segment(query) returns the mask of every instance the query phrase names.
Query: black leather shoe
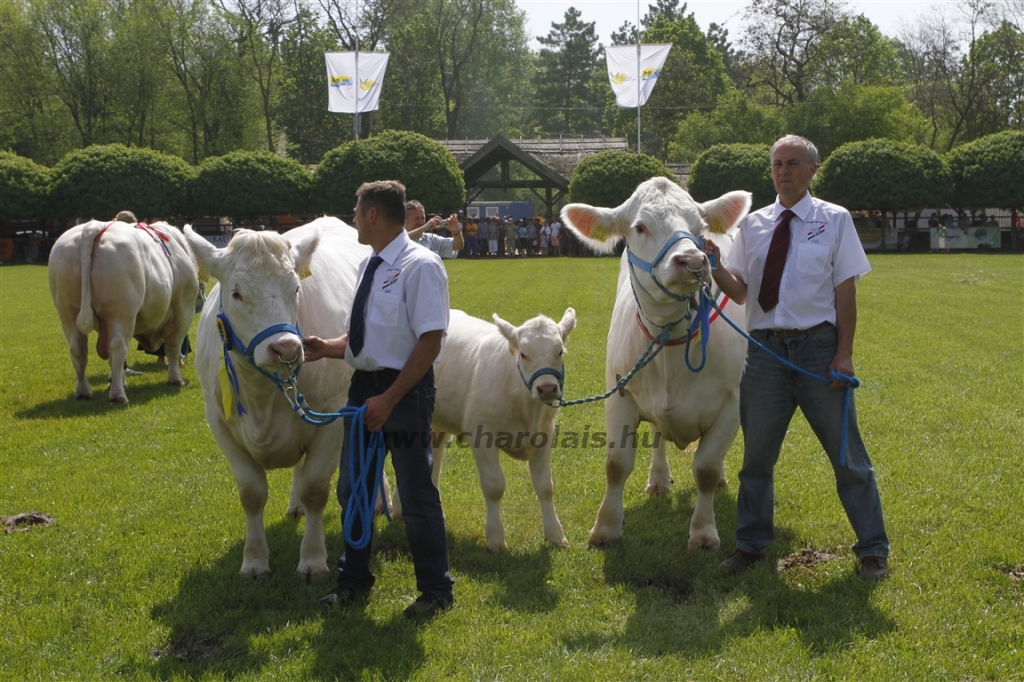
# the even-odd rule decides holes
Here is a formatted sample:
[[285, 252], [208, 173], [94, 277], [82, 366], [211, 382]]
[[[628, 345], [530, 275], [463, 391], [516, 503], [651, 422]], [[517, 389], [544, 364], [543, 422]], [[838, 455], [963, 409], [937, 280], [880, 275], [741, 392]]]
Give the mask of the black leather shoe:
[[418, 598], [404, 610], [404, 616], [409, 619], [426, 620], [432, 618], [439, 613], [450, 608], [453, 604], [453, 599], [451, 596], [429, 595], [424, 594]]
[[360, 591], [353, 590], [349, 588], [339, 587], [333, 590], [318, 600], [318, 604], [328, 609], [336, 607], [345, 607], [357, 604], [366, 604], [370, 592], [366, 590]]
[[866, 556], [861, 558], [861, 565], [859, 573], [860, 577], [865, 581], [871, 582], [884, 580], [889, 574], [889, 570], [886, 557], [877, 556]]
[[720, 568], [729, 575], [737, 574], [766, 559], [763, 554], [753, 554], [737, 548], [731, 555], [720, 564]]

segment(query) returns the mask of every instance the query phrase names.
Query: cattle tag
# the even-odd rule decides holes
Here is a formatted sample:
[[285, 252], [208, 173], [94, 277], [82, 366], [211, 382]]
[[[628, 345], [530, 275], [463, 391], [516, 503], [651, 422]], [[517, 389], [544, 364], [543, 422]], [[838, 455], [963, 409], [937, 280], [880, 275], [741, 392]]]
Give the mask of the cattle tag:
[[588, 236], [593, 239], [599, 241], [603, 242], [607, 240], [608, 234], [605, 230], [600, 227], [595, 225], [596, 226], [592, 226], [590, 232]]
[[308, 262], [299, 274], [300, 280], [305, 279], [313, 275], [308, 264]]
[[197, 279], [202, 282], [206, 282], [209, 281], [209, 274], [204, 266], [200, 266], [197, 275]]

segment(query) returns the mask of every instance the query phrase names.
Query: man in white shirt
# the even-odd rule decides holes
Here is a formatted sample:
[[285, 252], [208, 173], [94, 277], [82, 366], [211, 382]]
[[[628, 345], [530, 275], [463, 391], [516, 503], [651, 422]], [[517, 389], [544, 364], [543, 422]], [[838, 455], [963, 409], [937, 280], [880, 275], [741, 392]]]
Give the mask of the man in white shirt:
[[[832, 369], [845, 376], [854, 376], [853, 347], [856, 324], [856, 280], [871, 269], [857, 235], [850, 213], [844, 208], [812, 197], [807, 190], [819, 164], [817, 150], [809, 140], [791, 135], [779, 139], [771, 150], [772, 176], [778, 196], [774, 204], [749, 214], [742, 223], [731, 252], [712, 274], [725, 295], [746, 306], [747, 326], [751, 336], [777, 355], [818, 376], [830, 378]], [[773, 470], [792, 417], [799, 406], [834, 466], [838, 495], [858, 539], [853, 548], [861, 563], [860, 576], [869, 581], [887, 577], [889, 542], [884, 526], [880, 499], [872, 465], [858, 429], [851, 395], [844, 466], [840, 464], [846, 382], [833, 380], [828, 384], [795, 372], [750, 343], [740, 389], [741, 421], [745, 443], [738, 498], [737, 550], [721, 564], [728, 573], [737, 573], [764, 559], [764, 549], [774, 540], [774, 503]], [[708, 239], [704, 251], [718, 258], [717, 247]]]
[[[361, 243], [373, 247], [373, 254], [362, 266], [347, 333], [335, 339], [304, 338], [305, 363], [322, 358], [342, 358], [355, 368], [346, 404], [350, 407], [366, 406], [365, 425], [368, 432], [382, 430], [392, 459], [403, 504], [403, 515], [420, 595], [404, 612], [408, 618], [430, 617], [453, 604], [452, 581], [449, 570], [445, 524], [439, 493], [431, 478], [430, 428], [436, 391], [432, 365], [440, 354], [449, 319], [448, 280], [439, 256], [410, 240], [405, 228], [405, 187], [394, 180], [363, 184], [359, 189], [354, 221]], [[319, 601], [327, 607], [364, 603], [376, 579], [369, 567], [373, 536], [363, 549], [355, 549], [346, 542], [345, 552], [339, 561], [338, 587]], [[336, 494], [344, 511], [352, 490], [349, 473], [349, 438], [341, 444], [342, 460]], [[346, 419], [346, 434], [353, 422]], [[367, 488], [372, 487], [372, 476], [368, 476]]]
[[446, 259], [454, 259], [465, 246], [464, 239], [458, 217], [453, 214], [447, 219], [447, 231], [451, 237], [443, 237], [433, 233], [441, 224], [442, 220], [439, 216], [435, 216], [429, 221], [425, 221], [425, 210], [421, 203], [415, 200], [411, 200], [406, 203], [406, 214], [405, 229], [409, 234], [410, 239], [426, 247]]

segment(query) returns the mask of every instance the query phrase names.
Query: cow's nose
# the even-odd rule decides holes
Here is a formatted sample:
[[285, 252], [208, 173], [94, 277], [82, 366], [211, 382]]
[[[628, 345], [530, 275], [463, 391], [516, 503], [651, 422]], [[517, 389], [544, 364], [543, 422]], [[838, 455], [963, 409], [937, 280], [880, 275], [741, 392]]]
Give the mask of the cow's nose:
[[704, 261], [704, 255], [699, 252], [689, 252], [677, 254], [672, 258], [672, 264], [678, 268], [684, 268], [689, 271], [694, 273], [698, 273], [702, 270]]
[[277, 360], [285, 364], [290, 364], [302, 359], [302, 344], [298, 337], [292, 335], [282, 336], [282, 337], [270, 344], [269, 351], [272, 359]]
[[558, 384], [538, 384], [536, 388], [539, 399], [543, 401], [550, 401], [558, 399], [560, 396], [560, 390]]

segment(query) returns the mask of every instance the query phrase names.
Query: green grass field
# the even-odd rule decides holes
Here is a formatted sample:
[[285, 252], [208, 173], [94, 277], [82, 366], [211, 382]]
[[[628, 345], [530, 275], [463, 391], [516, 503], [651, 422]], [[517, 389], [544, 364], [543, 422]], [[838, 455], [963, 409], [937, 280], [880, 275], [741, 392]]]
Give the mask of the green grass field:
[[[96, 396], [90, 403], [73, 400], [74, 377], [41, 266], [0, 267], [0, 516], [35, 510], [56, 517], [54, 523], [0, 536], [0, 680], [84, 679], [341, 680], [809, 680], [813, 679], [1024, 680], [1024, 487], [1024, 260], [1014, 255], [872, 255], [873, 272], [860, 282], [857, 366], [860, 427], [876, 467], [892, 546], [890, 580], [870, 586], [857, 579], [852, 533], [839, 504], [829, 465], [804, 420], [795, 419], [777, 470], [777, 540], [769, 553], [783, 570], [763, 565], [740, 577], [722, 578], [715, 569], [725, 555], [684, 549], [695, 495], [688, 456], [669, 448], [676, 483], [670, 496], [650, 497], [644, 493], [649, 454], [641, 452], [625, 492], [626, 528], [621, 544], [589, 551], [585, 544], [604, 491], [602, 448], [558, 449], [554, 454], [555, 503], [572, 547], [562, 551], [546, 545], [526, 463], [503, 459], [508, 485], [502, 507], [510, 552], [492, 556], [484, 543], [485, 509], [470, 451], [450, 449], [441, 484], [448, 525], [457, 606], [426, 625], [407, 622], [400, 611], [416, 594], [403, 527], [379, 519], [375, 561], [377, 588], [365, 611], [322, 613], [315, 601], [330, 585], [307, 585], [294, 575], [303, 522], [285, 518], [290, 471], [273, 472], [266, 521], [274, 576], [259, 584], [238, 576], [245, 524], [231, 475], [204, 422], [201, 391], [191, 361], [185, 368], [186, 387], [170, 388], [154, 359], [134, 350], [128, 361], [145, 376], [129, 378], [127, 407], [110, 406], [105, 399], [108, 368], [93, 353], [88, 371]], [[452, 306], [488, 319], [493, 311], [516, 324], [541, 312], [558, 319], [568, 305], [577, 309], [579, 326], [569, 339], [567, 397], [575, 398], [602, 392], [604, 351], [618, 264], [613, 259], [557, 259], [504, 262], [449, 262]], [[734, 547], [736, 474], [741, 462], [741, 436], [727, 455], [730, 488], [715, 499], [719, 529], [726, 551]], [[603, 408], [594, 404], [562, 409], [562, 430], [603, 430]], [[333, 563], [343, 546], [337, 502], [331, 501], [326, 538]], [[795, 560], [807, 548], [818, 560]]]

